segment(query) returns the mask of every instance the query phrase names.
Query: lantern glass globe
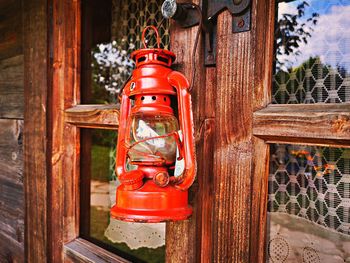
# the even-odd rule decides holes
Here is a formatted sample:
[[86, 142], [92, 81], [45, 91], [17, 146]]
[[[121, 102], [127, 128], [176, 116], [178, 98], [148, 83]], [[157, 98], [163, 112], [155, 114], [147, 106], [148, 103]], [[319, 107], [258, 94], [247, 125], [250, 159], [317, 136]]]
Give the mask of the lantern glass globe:
[[[164, 164], [170, 165], [174, 163], [176, 159], [176, 154], [177, 146], [175, 138], [173, 135], [179, 128], [178, 121], [176, 117], [172, 115], [166, 115], [138, 113], [130, 117], [130, 138], [129, 145], [133, 146], [129, 150], [128, 154], [131, 163], [136, 164], [141, 163], [145, 165]], [[160, 138], [154, 138], [160, 136]]]

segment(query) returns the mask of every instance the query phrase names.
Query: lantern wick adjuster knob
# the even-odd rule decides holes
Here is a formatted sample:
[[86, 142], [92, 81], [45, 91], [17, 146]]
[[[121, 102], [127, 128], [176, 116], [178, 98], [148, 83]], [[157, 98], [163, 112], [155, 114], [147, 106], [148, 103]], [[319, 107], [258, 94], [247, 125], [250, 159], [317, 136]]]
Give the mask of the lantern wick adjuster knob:
[[159, 186], [162, 187], [166, 187], [169, 183], [170, 180], [169, 175], [167, 172], [160, 172], [156, 174], [153, 178], [154, 183]]
[[143, 185], [143, 181], [144, 175], [142, 171], [138, 170], [132, 170], [134, 171], [129, 171], [120, 175], [118, 178], [121, 183], [123, 184], [126, 190], [134, 190], [138, 189]]

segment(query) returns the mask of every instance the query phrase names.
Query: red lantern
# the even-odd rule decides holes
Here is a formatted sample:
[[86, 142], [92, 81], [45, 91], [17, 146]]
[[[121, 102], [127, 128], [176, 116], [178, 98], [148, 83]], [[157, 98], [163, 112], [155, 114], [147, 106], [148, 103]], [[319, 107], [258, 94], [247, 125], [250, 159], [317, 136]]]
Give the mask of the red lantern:
[[[131, 56], [136, 63], [136, 68], [133, 72], [131, 78], [126, 84], [122, 94], [118, 138], [116, 167], [118, 178], [121, 184], [117, 189], [116, 204], [111, 210], [112, 217], [123, 221], [146, 222], [159, 222], [171, 220], [184, 220], [192, 214], [192, 209], [188, 204], [188, 189], [192, 184], [195, 178], [196, 168], [193, 132], [193, 122], [191, 106], [191, 96], [189, 92], [189, 82], [181, 73], [174, 71], [170, 68], [175, 58], [175, 54], [169, 51], [160, 48], [159, 44], [160, 40], [156, 27], [151, 26], [145, 28], [141, 37], [145, 48], [133, 52]], [[145, 33], [150, 27], [156, 32], [158, 48], [147, 48], [144, 41]], [[177, 175], [174, 170], [180, 170]]]

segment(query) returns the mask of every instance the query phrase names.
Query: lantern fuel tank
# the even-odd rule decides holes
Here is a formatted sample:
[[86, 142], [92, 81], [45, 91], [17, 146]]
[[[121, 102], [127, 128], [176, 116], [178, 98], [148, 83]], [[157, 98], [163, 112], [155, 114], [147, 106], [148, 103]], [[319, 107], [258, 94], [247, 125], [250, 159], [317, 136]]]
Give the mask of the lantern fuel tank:
[[[175, 59], [175, 53], [160, 48], [158, 32], [155, 27], [151, 26], [144, 29], [142, 37], [145, 48], [135, 51], [131, 55], [136, 64], [136, 68], [133, 72], [130, 80], [126, 83], [122, 93], [121, 100], [116, 163], [116, 169], [120, 185], [117, 189], [115, 206], [111, 208], [111, 216], [119, 220], [135, 222], [148, 222], [152, 223], [167, 221], [184, 220], [192, 214], [192, 209], [188, 204], [188, 189], [194, 181], [196, 172], [195, 149], [193, 131], [193, 122], [191, 104], [191, 96], [189, 90], [189, 81], [180, 73], [172, 70], [171, 66]], [[156, 32], [158, 48], [146, 48], [144, 41], [145, 31], [151, 28]]]

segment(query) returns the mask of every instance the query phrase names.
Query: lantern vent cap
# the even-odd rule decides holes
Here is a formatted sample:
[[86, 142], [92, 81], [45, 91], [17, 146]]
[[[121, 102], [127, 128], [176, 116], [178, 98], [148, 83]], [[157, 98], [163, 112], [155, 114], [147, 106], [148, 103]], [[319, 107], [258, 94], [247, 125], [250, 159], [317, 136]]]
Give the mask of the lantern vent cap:
[[[131, 58], [135, 61], [136, 65], [136, 67], [147, 64], [160, 64], [165, 66], [170, 67], [173, 62], [174, 62], [176, 57], [174, 53], [168, 50], [162, 49], [160, 47], [160, 39], [158, 29], [154, 26], [150, 25], [152, 26], [149, 26], [145, 27], [142, 33], [142, 40], [143, 48], [135, 51], [131, 54]], [[146, 38], [146, 32], [149, 30], [153, 30], [156, 36], [157, 48], [150, 48], [147, 46], [145, 36]]]
[[174, 53], [168, 50], [163, 49], [159, 48], [147, 48], [143, 49], [137, 50], [131, 54], [131, 58], [135, 61], [137, 67], [147, 64], [160, 64], [165, 66], [170, 67], [175, 60], [176, 57]]

